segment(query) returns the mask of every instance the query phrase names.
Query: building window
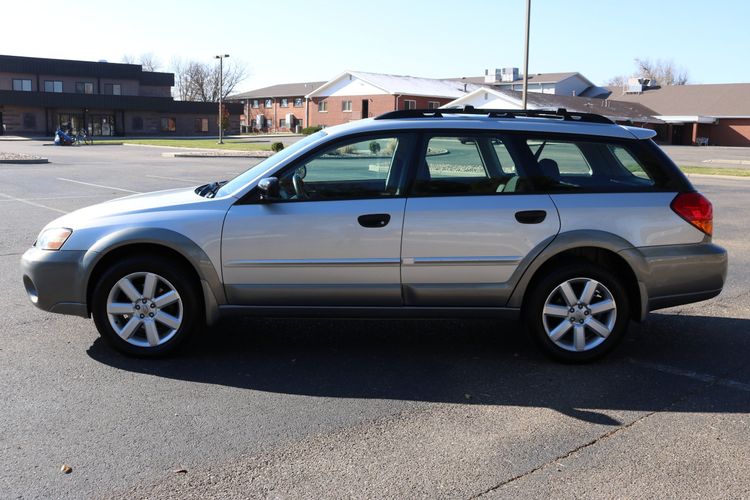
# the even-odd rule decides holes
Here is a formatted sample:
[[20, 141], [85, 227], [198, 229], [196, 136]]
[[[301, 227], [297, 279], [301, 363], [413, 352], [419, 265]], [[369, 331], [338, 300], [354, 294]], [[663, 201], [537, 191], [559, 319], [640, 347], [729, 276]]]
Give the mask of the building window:
[[279, 120], [279, 127], [281, 128], [285, 128], [287, 126], [286, 121], [287, 120], [283, 118]]
[[288, 98], [282, 98], [281, 100], [280, 107], [285, 107], [283, 108], [289, 107], [289, 105]]
[[23, 116], [23, 128], [27, 130], [37, 129], [36, 128], [36, 114], [32, 113], [24, 113]]
[[46, 80], [44, 83], [44, 91], [46, 92], [63, 93], [63, 81], [54, 81]]
[[12, 83], [14, 91], [32, 91], [32, 81], [29, 79], [13, 79], [13, 83]]
[[303, 105], [303, 99], [298, 97], [294, 99], [294, 107], [302, 107]]
[[318, 104], [318, 111], [321, 112], [327, 112], [327, 101], [324, 100], [320, 100]]
[[108, 95], [121, 95], [121, 85], [119, 84], [104, 84], [104, 93]]
[[165, 117], [161, 118], [160, 131], [163, 132], [176, 132], [176, 122], [175, 118], [169, 118]]
[[350, 100], [344, 100], [346, 101], [342, 101], [342, 111], [345, 112], [351, 112], [352, 110], [352, 101]]
[[259, 108], [259, 100], [257, 99], [253, 99], [251, 105], [252, 108]]
[[208, 118], [196, 118], [195, 121], [195, 131], [198, 132], [208, 132], [209, 130], [209, 122]]
[[89, 82], [76, 82], [75, 86], [76, 92], [76, 93], [83, 94], [93, 94], [93, 83]]
[[144, 125], [143, 118], [139, 116], [133, 116], [132, 119], [131, 126], [132, 130], [143, 130]]
[[416, 109], [416, 101], [414, 100], [404, 100], [404, 109], [407, 110], [411, 110]]
[[431, 110], [439, 108], [440, 104], [439, 102], [435, 101], [428, 101], [427, 109], [429, 109]]
[[265, 108], [271, 108], [273, 105], [273, 100], [271, 99], [266, 99], [264, 104]]

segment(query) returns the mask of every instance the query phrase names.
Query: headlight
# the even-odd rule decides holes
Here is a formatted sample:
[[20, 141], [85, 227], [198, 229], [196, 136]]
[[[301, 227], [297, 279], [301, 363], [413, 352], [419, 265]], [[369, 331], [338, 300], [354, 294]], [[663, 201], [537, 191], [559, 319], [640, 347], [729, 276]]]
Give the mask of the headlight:
[[43, 250], [59, 250], [63, 245], [72, 233], [72, 230], [67, 228], [50, 228], [41, 233], [37, 240], [36, 245]]

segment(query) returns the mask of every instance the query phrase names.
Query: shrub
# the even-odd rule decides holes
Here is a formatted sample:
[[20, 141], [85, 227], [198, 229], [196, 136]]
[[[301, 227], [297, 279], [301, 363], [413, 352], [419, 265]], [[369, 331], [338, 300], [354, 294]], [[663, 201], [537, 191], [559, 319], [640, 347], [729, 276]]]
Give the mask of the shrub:
[[279, 142], [275, 142], [271, 144], [271, 150], [276, 153], [284, 149], [284, 147], [283, 143]]
[[355, 154], [356, 152], [354, 145], [347, 145], [342, 148], [339, 148], [342, 150], [343, 154]]
[[378, 141], [373, 141], [369, 143], [369, 149], [372, 154], [376, 155], [379, 151], [380, 153], [381, 147]]
[[301, 133], [304, 135], [310, 135], [319, 131], [322, 130], [322, 126], [311, 126], [303, 128], [302, 127]]

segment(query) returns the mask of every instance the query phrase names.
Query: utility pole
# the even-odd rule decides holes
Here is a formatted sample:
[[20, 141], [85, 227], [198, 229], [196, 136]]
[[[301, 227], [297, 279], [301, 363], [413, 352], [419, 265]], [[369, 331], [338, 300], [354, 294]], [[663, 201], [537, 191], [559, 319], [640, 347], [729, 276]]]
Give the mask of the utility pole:
[[529, 46], [530, 20], [531, 0], [526, 0], [526, 10], [525, 33], [524, 65], [523, 85], [522, 100], [522, 109], [527, 110], [528, 75]]
[[223, 108], [222, 104], [223, 96], [223, 59], [230, 57], [227, 53], [223, 55], [216, 55], [214, 59], [219, 59], [220, 63], [219, 88], [219, 118], [218, 123], [219, 135], [219, 139], [218, 144], [223, 144]]

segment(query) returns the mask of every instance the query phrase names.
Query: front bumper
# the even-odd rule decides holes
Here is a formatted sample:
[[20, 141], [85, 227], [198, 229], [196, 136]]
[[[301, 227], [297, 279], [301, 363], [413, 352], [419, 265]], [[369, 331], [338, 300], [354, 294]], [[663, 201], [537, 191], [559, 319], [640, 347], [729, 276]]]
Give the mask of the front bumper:
[[74, 315], [84, 317], [89, 316], [86, 300], [85, 276], [83, 262], [85, 251], [47, 251], [32, 247], [23, 254], [21, 261], [23, 281], [29, 298], [34, 305], [43, 310], [57, 313]]
[[649, 311], [710, 299], [718, 295], [722, 290], [726, 277], [728, 265], [727, 251], [720, 246], [710, 243], [645, 247], [623, 251], [631, 262], [639, 260], [645, 264], [637, 271], [638, 279], [641, 290], [643, 317]]

